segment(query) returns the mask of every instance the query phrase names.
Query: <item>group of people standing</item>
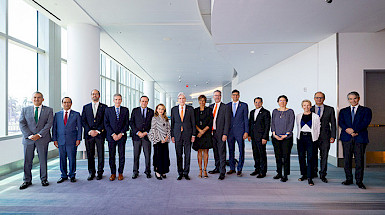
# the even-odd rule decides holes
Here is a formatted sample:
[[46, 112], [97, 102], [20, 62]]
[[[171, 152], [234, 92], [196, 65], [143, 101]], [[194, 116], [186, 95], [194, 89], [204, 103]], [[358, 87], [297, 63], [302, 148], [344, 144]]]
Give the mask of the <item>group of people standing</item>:
[[[92, 102], [83, 106], [82, 114], [71, 109], [72, 101], [68, 96], [62, 99], [63, 110], [53, 114], [53, 109], [42, 105], [44, 95], [38, 91], [33, 94], [33, 106], [23, 108], [20, 119], [20, 128], [23, 134], [24, 155], [24, 182], [19, 189], [24, 189], [31, 185], [32, 178], [31, 171], [35, 147], [39, 155], [41, 184], [48, 187], [47, 174], [47, 154], [49, 141], [54, 141], [54, 145], [59, 148], [61, 177], [56, 183], [61, 183], [70, 178], [70, 182], [76, 182], [76, 150], [82, 139], [82, 129], [87, 153], [89, 175], [87, 180], [102, 180], [104, 171], [104, 143], [107, 139], [109, 150], [109, 164], [111, 171], [109, 181], [122, 180], [125, 161], [125, 147], [127, 139], [127, 133], [131, 127], [134, 158], [132, 179], [139, 177], [139, 158], [143, 148], [145, 159], [145, 173], [147, 178], [151, 178], [151, 151], [154, 146], [153, 161], [155, 177], [160, 180], [164, 179], [169, 171], [170, 164], [168, 143], [172, 141], [175, 145], [177, 164], [178, 180], [189, 180], [191, 148], [197, 151], [200, 178], [207, 178], [209, 174], [219, 173], [219, 180], [225, 179], [225, 175], [235, 174], [242, 177], [245, 152], [245, 139], [251, 140], [255, 169], [250, 175], [260, 178], [266, 177], [267, 167], [266, 145], [269, 140], [270, 130], [276, 159], [277, 173], [273, 178], [286, 182], [290, 173], [290, 157], [294, 136], [293, 132], [295, 121], [297, 126], [297, 147], [301, 176], [298, 181], [307, 180], [309, 185], [314, 186], [313, 178], [318, 176], [318, 148], [320, 152], [320, 179], [327, 184], [327, 162], [330, 144], [335, 141], [337, 127], [334, 108], [324, 104], [325, 94], [320, 91], [314, 94], [315, 106], [308, 100], [303, 100], [301, 104], [304, 111], [295, 117], [294, 111], [286, 106], [289, 100], [284, 94], [278, 97], [277, 102], [279, 107], [270, 112], [263, 107], [263, 100], [260, 96], [254, 99], [255, 109], [249, 113], [248, 104], [240, 101], [240, 91], [232, 90], [232, 102], [225, 104], [221, 102], [221, 91], [217, 90], [213, 93], [214, 103], [206, 107], [207, 98], [203, 95], [198, 97], [199, 107], [195, 108], [186, 104], [186, 96], [182, 93], [178, 94], [178, 105], [171, 109], [171, 124], [168, 118], [164, 104], [158, 104], [154, 110], [148, 107], [149, 98], [145, 96], [140, 97], [140, 107], [134, 108], [130, 117], [128, 108], [121, 106], [122, 97], [119, 93], [113, 96], [114, 106], [109, 107], [99, 101], [101, 92], [92, 89], [91, 96]], [[356, 166], [355, 179], [359, 188], [366, 189], [363, 183], [364, 157], [366, 144], [369, 142], [367, 128], [371, 120], [371, 109], [359, 105], [359, 93], [351, 92], [347, 97], [351, 105], [340, 111], [338, 121], [340, 127], [344, 153], [346, 179], [342, 184], [347, 185], [353, 184], [352, 167], [352, 157], [354, 153]], [[216, 166], [212, 171], [207, 171], [208, 153], [212, 147]], [[228, 146], [230, 170], [226, 173], [226, 141]], [[118, 171], [116, 167], [116, 148], [118, 148], [119, 160]], [[235, 159], [236, 141], [239, 152], [239, 160]], [[95, 146], [98, 159], [97, 171], [95, 165]], [[69, 173], [67, 169], [67, 157], [69, 161]]]

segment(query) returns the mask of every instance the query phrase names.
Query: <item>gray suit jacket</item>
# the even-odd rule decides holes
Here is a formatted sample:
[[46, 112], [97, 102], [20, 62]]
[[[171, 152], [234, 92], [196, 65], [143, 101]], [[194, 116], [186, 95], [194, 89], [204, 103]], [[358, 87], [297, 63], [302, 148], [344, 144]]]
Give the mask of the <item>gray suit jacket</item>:
[[[324, 110], [321, 118], [320, 119], [321, 125], [321, 129], [319, 139], [328, 140], [332, 137], [335, 139], [336, 137], [337, 124], [336, 121], [334, 108], [327, 105], [324, 105]], [[317, 110], [316, 112], [314, 104], [311, 109], [311, 113], [312, 112], [317, 114]]]
[[51, 140], [51, 135], [50, 130], [53, 124], [53, 109], [49, 107], [43, 106], [42, 107], [37, 125], [34, 118], [34, 106], [30, 106], [22, 109], [21, 115], [19, 121], [20, 129], [23, 135], [23, 139], [22, 144], [33, 144], [34, 141], [27, 138], [31, 135], [39, 134], [41, 137], [36, 143], [48, 144]]

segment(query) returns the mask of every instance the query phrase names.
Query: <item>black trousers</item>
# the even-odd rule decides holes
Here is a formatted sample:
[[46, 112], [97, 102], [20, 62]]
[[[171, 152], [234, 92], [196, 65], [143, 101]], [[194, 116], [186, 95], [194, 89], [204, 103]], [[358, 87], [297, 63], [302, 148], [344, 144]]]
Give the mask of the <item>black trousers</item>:
[[110, 142], [108, 143], [109, 149], [109, 163], [111, 171], [111, 174], [116, 174], [116, 146], [118, 147], [119, 159], [119, 164], [118, 173], [121, 174], [123, 173], [125, 161], [125, 152], [126, 138], [119, 139], [121, 140]]
[[290, 175], [290, 157], [291, 151], [293, 144], [293, 137], [289, 137], [285, 139], [281, 140], [278, 140], [273, 137], [272, 140], [276, 161], [277, 169], [277, 173], [281, 175], [282, 175], [282, 167], [284, 167], [284, 176]]
[[169, 152], [168, 143], [164, 143], [159, 142], [155, 144], [154, 143], [154, 148], [153, 161], [154, 171], [159, 173], [160, 174], [165, 174], [169, 172], [170, 160], [169, 156]]
[[[177, 166], [178, 174], [181, 175], [188, 175], [190, 170], [191, 149], [191, 139], [187, 140], [187, 138], [183, 138], [183, 134], [181, 138], [181, 139], [175, 142], [176, 155], [177, 161]], [[184, 166], [183, 163], [183, 153], [184, 155]]]
[[105, 150], [104, 147], [105, 139], [103, 138], [97, 138], [93, 137], [95, 138], [86, 139], [85, 142], [86, 149], [87, 153], [88, 167], [89, 174], [94, 175], [95, 175], [96, 171], [95, 166], [95, 145], [97, 149], [98, 163], [98, 168], [97, 173], [98, 175], [102, 175], [104, 171]]
[[317, 146], [314, 151], [314, 157], [313, 155], [314, 160], [313, 171], [313, 175], [316, 175], [318, 171], [318, 150], [319, 148], [320, 158], [320, 169], [319, 173], [321, 178], [324, 177], [326, 177], [327, 173], [328, 156], [330, 148], [330, 138], [328, 139], [319, 139], [319, 140], [315, 142], [316, 146]]
[[353, 138], [351, 140], [346, 142], [342, 142], [343, 146], [344, 164], [345, 176], [346, 174], [346, 180], [350, 180], [351, 181], [353, 180], [352, 169], [352, 160], [354, 154], [355, 160], [355, 175], [356, 183], [360, 183], [363, 181], [364, 171], [364, 159], [365, 151], [367, 143], [356, 143]]
[[218, 134], [214, 129], [212, 138], [213, 142], [213, 148], [215, 163], [215, 168], [219, 170], [220, 174], [223, 174], [223, 176], [226, 172], [226, 142], [224, 141], [222, 141], [222, 136], [218, 135]]
[[313, 178], [312, 173], [313, 172], [314, 158], [313, 159], [314, 148], [316, 148], [316, 146], [312, 139], [311, 133], [310, 132], [306, 135], [301, 134], [300, 139], [297, 140], [297, 146], [298, 156], [300, 167], [300, 171], [301, 175], [306, 177], [309, 178]]
[[266, 148], [266, 144], [262, 144], [262, 142], [261, 140], [257, 141], [258, 140], [252, 140], [251, 142], [253, 154], [255, 171], [260, 173], [261, 174], [266, 174], [267, 170], [267, 161]]

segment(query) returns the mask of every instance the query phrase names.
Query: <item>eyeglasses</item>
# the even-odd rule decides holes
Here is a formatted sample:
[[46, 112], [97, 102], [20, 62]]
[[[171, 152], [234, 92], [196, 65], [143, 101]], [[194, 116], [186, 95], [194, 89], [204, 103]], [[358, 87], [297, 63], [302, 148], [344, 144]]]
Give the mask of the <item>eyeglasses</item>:
[[313, 97], [316, 99], [324, 99], [324, 97]]

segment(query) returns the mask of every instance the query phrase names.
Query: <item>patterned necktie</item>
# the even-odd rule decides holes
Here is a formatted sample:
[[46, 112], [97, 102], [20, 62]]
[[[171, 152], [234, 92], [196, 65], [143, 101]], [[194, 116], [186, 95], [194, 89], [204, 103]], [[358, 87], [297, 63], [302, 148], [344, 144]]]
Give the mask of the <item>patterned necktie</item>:
[[351, 115], [352, 119], [352, 124], [354, 121], [355, 113], [354, 109], [356, 108], [354, 107], [352, 107]]
[[119, 108], [116, 108], [116, 112], [117, 120], [119, 120], [119, 116], [120, 112], [119, 113]]
[[38, 122], [38, 108], [40, 107], [35, 107], [35, 113], [34, 118], [37, 125]]
[[64, 125], [66, 125], [68, 120], [68, 111], [65, 112], [64, 121]]
[[232, 109], [233, 113], [233, 117], [235, 117], [236, 111], [236, 103], [233, 103], [233, 111]]
[[317, 113], [320, 118], [321, 111], [321, 107], [318, 107], [318, 113]]

